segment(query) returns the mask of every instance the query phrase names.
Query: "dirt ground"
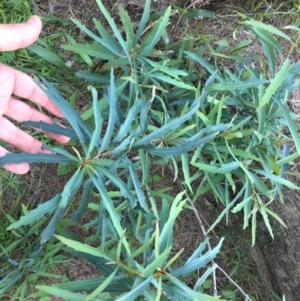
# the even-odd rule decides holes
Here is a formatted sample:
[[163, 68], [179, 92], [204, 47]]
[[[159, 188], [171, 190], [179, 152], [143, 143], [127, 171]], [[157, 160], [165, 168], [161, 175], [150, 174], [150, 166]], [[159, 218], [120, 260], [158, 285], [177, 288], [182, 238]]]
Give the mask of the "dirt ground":
[[[211, 235], [211, 242], [214, 246], [220, 237], [224, 235], [229, 238], [223, 247], [218, 263], [229, 272], [238, 266], [237, 279], [241, 280], [240, 284], [246, 292], [251, 293], [255, 288], [257, 295], [264, 298], [259, 300], [272, 301], [273, 297], [265, 289], [265, 283], [272, 286], [272, 277], [268, 274], [264, 258], [258, 247], [252, 248], [245, 241], [250, 241], [251, 234], [246, 231], [241, 235], [241, 227], [235, 227], [235, 223], [238, 224], [238, 216], [231, 220], [231, 224], [227, 226], [221, 223]], [[92, 27], [92, 17], [102, 19], [101, 15], [94, 0], [67, 0], [63, 1], [57, 0], [32, 0], [36, 14], [47, 17], [49, 13], [68, 20], [72, 18], [78, 19], [88, 27]], [[68, 180], [68, 176], [64, 178], [56, 176], [56, 165], [48, 165], [44, 171], [40, 165], [34, 165], [28, 175], [22, 176], [22, 180], [32, 187], [32, 206], [50, 198], [56, 193], [62, 190], [64, 183]], [[175, 252], [185, 247], [184, 257], [189, 257], [190, 253], [204, 240], [197, 219], [192, 211], [184, 210], [180, 215], [176, 223], [175, 230], [174, 242]], [[236, 43], [232, 37], [232, 31], [235, 22], [234, 17], [229, 17], [220, 23], [220, 20], [210, 19], [204, 20], [202, 24], [202, 33], [215, 36], [216, 40], [225, 36], [229, 41]], [[63, 266], [54, 272], [68, 275], [71, 280], [86, 279], [94, 276], [97, 272], [93, 267], [82, 260], [72, 261], [71, 266]], [[164, 9], [171, 3], [182, 7], [201, 8], [209, 8], [217, 12], [223, 11], [219, 0], [217, 6], [212, 0], [210, 5], [208, 0], [193, 1], [194, 5], [188, 0], [159, 0], [151, 2], [153, 12]], [[196, 202], [196, 209], [203, 219], [206, 229], [214, 221], [222, 207], [215, 208], [215, 202], [210, 194]], [[116, 12], [117, 3], [123, 4], [130, 14], [138, 21], [143, 9], [144, 1], [140, 0], [104, 0], [104, 4], [113, 16]], [[300, 88], [292, 94], [291, 104], [296, 112], [300, 112]], [[218, 274], [218, 286], [219, 290], [228, 288], [228, 281], [223, 274]], [[174, 193], [178, 192], [173, 182], [172, 174], [169, 174], [161, 185], [174, 187]], [[46, 35], [59, 30], [59, 25], [50, 25], [43, 29]], [[246, 267], [232, 259], [237, 256], [237, 249], [243, 256]], [[257, 278], [257, 287], [253, 288], [252, 278]], [[72, 31], [76, 30], [74, 26], [70, 26], [69, 34], [73, 36]], [[177, 25], [176, 18], [172, 18], [173, 26]], [[241, 296], [236, 300], [245, 300]], [[296, 55], [295, 61], [300, 59]], [[63, 300], [56, 298], [55, 300]]]

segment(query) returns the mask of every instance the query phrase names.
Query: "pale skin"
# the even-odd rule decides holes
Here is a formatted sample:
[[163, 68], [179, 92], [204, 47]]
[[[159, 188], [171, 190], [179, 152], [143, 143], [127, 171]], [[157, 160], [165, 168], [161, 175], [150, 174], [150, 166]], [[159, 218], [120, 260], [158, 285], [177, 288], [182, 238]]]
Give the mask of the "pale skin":
[[[5, 65], [0, 63], [0, 140], [5, 142], [23, 151], [32, 153], [43, 152], [48, 152], [42, 149], [42, 143], [20, 129], [7, 119], [7, 117], [18, 122], [29, 121], [43, 121], [49, 123], [53, 123], [52, 118], [32, 107], [25, 102], [17, 99], [13, 96], [17, 96], [30, 101], [42, 107], [57, 117], [64, 118], [59, 109], [33, 81], [30, 76]], [[18, 24], [12, 24], [4, 25], [0, 24], [0, 51], [11, 51], [27, 47], [36, 41], [41, 31], [42, 25], [41, 20], [36, 16], [32, 16], [26, 23]], [[17, 174], [26, 174], [29, 170], [29, 164], [24, 163], [18, 164], [7, 164], [3, 167], [7, 170]], [[47, 134], [52, 138], [61, 143], [65, 143], [70, 139], [62, 135]], [[0, 146], [0, 156], [4, 156], [8, 151]]]

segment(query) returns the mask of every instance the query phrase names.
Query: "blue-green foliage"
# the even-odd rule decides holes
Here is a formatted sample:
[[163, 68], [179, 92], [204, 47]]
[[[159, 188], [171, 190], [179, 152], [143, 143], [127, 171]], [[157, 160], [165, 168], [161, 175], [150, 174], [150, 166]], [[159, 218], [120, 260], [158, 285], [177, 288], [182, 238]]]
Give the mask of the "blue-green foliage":
[[[251, 223], [254, 244], [256, 229], [256, 216], [260, 211], [271, 236], [273, 236], [269, 216], [284, 224], [278, 215], [270, 210], [266, 202], [278, 197], [283, 203], [282, 186], [299, 189], [287, 179], [289, 164], [299, 156], [282, 149], [290, 140], [282, 131], [285, 127], [289, 128], [299, 154], [300, 142], [295, 124], [286, 106], [287, 97], [296, 86], [295, 82], [300, 68], [300, 62], [291, 66], [288, 58], [277, 68], [273, 48], [281, 56], [281, 49], [273, 34], [290, 39], [280, 31], [253, 20], [244, 21], [239, 24], [253, 31], [261, 42], [268, 62], [250, 54], [246, 58], [235, 53], [251, 44], [249, 40], [240, 43], [225, 56], [233, 62], [233, 69], [222, 69], [205, 61], [199, 47], [193, 49], [193, 43], [178, 41], [161, 41], [167, 35], [171, 7], [152, 24], [148, 23], [150, 14], [150, 0], [146, 1], [144, 12], [138, 27], [134, 27], [126, 11], [119, 5], [120, 18], [125, 35], [121, 32], [101, 1], [96, 0], [112, 31], [107, 31], [99, 21], [94, 20], [97, 35], [75, 20], [77, 26], [93, 40], [92, 44], [78, 44], [70, 38], [71, 44], [63, 47], [82, 56], [90, 68], [94, 68], [93, 58], [102, 59], [101, 69], [88, 72], [78, 72], [78, 76], [90, 82], [102, 84], [102, 90], [89, 85], [92, 100], [88, 118], [83, 118], [58, 92], [55, 87], [44, 79], [37, 83], [61, 110], [69, 124], [67, 128], [36, 121], [25, 124], [50, 132], [67, 136], [77, 141], [74, 149], [44, 146], [52, 154], [10, 154], [0, 158], [0, 166], [14, 162], [27, 162], [60, 163], [60, 173], [73, 173], [63, 191], [11, 223], [8, 229], [17, 231], [48, 219], [44, 229], [37, 229], [41, 249], [48, 241], [67, 246], [64, 250], [88, 260], [101, 272], [101, 276], [85, 281], [66, 281], [51, 287], [43, 285], [37, 286], [39, 292], [31, 296], [40, 297], [51, 294], [71, 300], [134, 300], [140, 296], [144, 300], [215, 300], [219, 298], [201, 294], [201, 285], [216, 266], [210, 266], [192, 289], [184, 283], [184, 278], [207, 266], [220, 250], [222, 239], [214, 249], [204, 251], [208, 241], [202, 242], [186, 262], [180, 262], [181, 251], [174, 255], [172, 251], [174, 222], [185, 206], [184, 191], [176, 196], [168, 194], [167, 190], [153, 191], [148, 179], [152, 177], [150, 168], [157, 165], [171, 166], [177, 178], [181, 169], [183, 173], [182, 182], [193, 202], [209, 191], [225, 206], [210, 230], [224, 217], [228, 220], [229, 213], [244, 212], [244, 229]], [[80, 219], [88, 209], [97, 212], [96, 217], [84, 226], [94, 230], [92, 237], [93, 246], [81, 242], [62, 227]], [[23, 276], [20, 272], [3, 279], [0, 287], [5, 292]], [[74, 208], [76, 194], [80, 196], [79, 204]], [[67, 211], [72, 213], [68, 221], [64, 217]], [[12, 265], [20, 266], [6, 257]], [[267, 76], [269, 70], [272, 77]]]

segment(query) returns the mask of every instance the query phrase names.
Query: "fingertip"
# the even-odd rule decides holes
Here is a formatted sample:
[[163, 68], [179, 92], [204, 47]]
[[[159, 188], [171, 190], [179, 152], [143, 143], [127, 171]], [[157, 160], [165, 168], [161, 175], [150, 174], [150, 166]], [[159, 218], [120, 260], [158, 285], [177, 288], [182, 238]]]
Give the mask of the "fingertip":
[[38, 15], [34, 15], [32, 16], [28, 19], [26, 23], [30, 25], [33, 24], [35, 24], [36, 23], [41, 25], [42, 23], [40, 17], [36, 16]]
[[42, 24], [41, 19], [37, 16], [31, 16], [25, 23], [15, 24], [0, 24], [0, 51], [13, 51], [22, 48], [24, 48], [34, 43], [38, 38], [42, 28]]
[[48, 132], [44, 133], [51, 138], [55, 140], [59, 143], [65, 144], [69, 142], [71, 139], [69, 137], [61, 135], [53, 134]]
[[18, 164], [6, 164], [2, 167], [6, 170], [13, 173], [21, 175], [28, 173], [28, 172], [30, 169], [30, 167], [28, 163], [20, 163]]

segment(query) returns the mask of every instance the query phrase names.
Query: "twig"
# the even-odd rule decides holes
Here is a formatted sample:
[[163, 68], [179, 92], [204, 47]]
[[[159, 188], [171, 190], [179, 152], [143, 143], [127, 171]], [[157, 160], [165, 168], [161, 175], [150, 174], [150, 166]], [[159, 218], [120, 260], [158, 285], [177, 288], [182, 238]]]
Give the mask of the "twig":
[[[173, 29], [171, 36], [173, 37], [174, 35], [174, 33], [183, 17], [184, 16], [180, 15], [174, 28]], [[202, 1], [203, 0], [196, 0], [193, 2], [192, 0], [191, 4], [184, 8], [186, 11], [192, 7], [193, 7], [198, 3]]]
[[223, 270], [220, 266], [216, 264], [217, 268], [233, 283], [240, 291], [245, 297], [251, 301], [251, 299], [249, 297], [237, 283]]

